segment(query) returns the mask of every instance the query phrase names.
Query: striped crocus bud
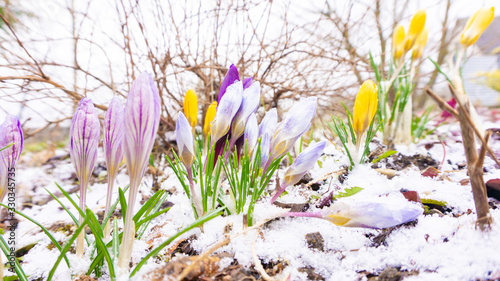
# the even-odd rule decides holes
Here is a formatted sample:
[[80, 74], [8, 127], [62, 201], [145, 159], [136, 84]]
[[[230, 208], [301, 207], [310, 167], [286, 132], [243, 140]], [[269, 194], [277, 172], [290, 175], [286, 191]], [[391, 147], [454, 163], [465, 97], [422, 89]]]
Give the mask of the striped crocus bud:
[[111, 101], [107, 111], [105, 115], [103, 128], [104, 127], [103, 134], [104, 132], [103, 143], [104, 151], [107, 165], [108, 175], [111, 180], [114, 180], [118, 168], [123, 158], [122, 142], [124, 133], [124, 108], [119, 98], [115, 96]]
[[217, 103], [218, 102], [214, 101], [209, 106], [206, 113], [204, 122], [203, 133], [207, 138], [210, 134], [211, 132], [211, 124], [214, 118], [215, 118], [217, 107]]
[[[233, 143], [244, 133], [247, 121], [251, 114], [255, 113], [259, 105], [260, 99], [260, 85], [257, 81], [256, 83], [254, 83], [248, 88], [243, 91], [243, 95], [241, 104], [239, 109], [232, 121], [231, 128], [231, 137]], [[230, 143], [230, 148], [232, 146]]]
[[267, 112], [266, 113], [259, 126], [259, 137], [260, 137], [266, 132], [268, 132], [270, 136], [274, 135], [274, 133], [278, 124], [278, 117], [276, 108], [272, 108]]
[[237, 69], [235, 65], [233, 63], [230, 67], [223, 80], [220, 87], [217, 101], [219, 105], [222, 99], [226, 92], [228, 87], [234, 83], [239, 80], [239, 74]]
[[187, 91], [187, 92], [184, 99], [183, 110], [184, 108], [184, 113], [188, 120], [191, 127], [195, 128], [197, 124], [198, 102], [196, 94], [196, 93], [191, 89]]
[[272, 203], [282, 194], [287, 187], [295, 184], [311, 169], [322, 154], [324, 149], [326, 145], [326, 141], [321, 141], [311, 145], [306, 149], [300, 153], [289, 168], [285, 174], [284, 179], [279, 190], [273, 197], [270, 202]]
[[176, 139], [177, 145], [179, 152], [179, 157], [182, 163], [188, 168], [192, 166], [195, 158], [194, 143], [192, 132], [192, 129], [188, 121], [182, 112], [180, 112], [176, 123]]
[[253, 151], [255, 148], [258, 142], [258, 126], [257, 119], [255, 113], [252, 113], [248, 119], [245, 129], [244, 136], [245, 143], [246, 147], [246, 151], [247, 155], [252, 155]]
[[460, 42], [463, 46], [467, 47], [473, 45], [490, 24], [494, 17], [494, 7], [489, 8], [484, 8], [480, 9], [473, 14], [468, 20], [465, 26], [460, 38]]
[[[100, 124], [91, 99], [85, 97], [80, 102], [72, 120], [72, 125], [70, 131], [70, 156], [80, 183], [80, 210], [81, 208], [84, 212], [86, 208], [86, 195], [88, 183], [96, 161], [100, 130]], [[77, 239], [76, 252], [79, 257], [83, 256], [84, 244], [84, 234], [82, 231]], [[79, 223], [83, 223], [83, 218], [80, 213]]]
[[296, 140], [308, 130], [311, 124], [312, 119], [315, 115], [317, 103], [317, 97], [310, 97], [296, 103], [287, 113], [282, 122], [280, 122], [271, 141], [271, 153], [268, 162], [281, 157], [290, 151]]
[[135, 235], [135, 229], [132, 218], [134, 213], [134, 206], [139, 186], [148, 164], [148, 160], [153, 147], [158, 129], [161, 114], [160, 99], [158, 90], [151, 76], [144, 72], [139, 75], [133, 83], [129, 92], [125, 106], [125, 120], [123, 149], [127, 165], [127, 168], [130, 179], [130, 184], [128, 204], [124, 228], [125, 229], [121, 246], [118, 264], [120, 268], [128, 268], [130, 260], [133, 242]]
[[230, 128], [231, 123], [234, 117], [238, 111], [240, 107], [242, 100], [243, 87], [241, 82], [237, 81], [228, 87], [223, 97], [218, 104], [217, 111], [214, 119], [212, 123], [211, 134], [211, 140], [212, 144], [216, 142], [228, 133]]
[[24, 140], [23, 133], [20, 122], [18, 118], [14, 116], [7, 116], [4, 122], [0, 126], [0, 149], [4, 148], [5, 146], [12, 145], [7, 148], [1, 151], [0, 150], [0, 155], [4, 155], [5, 160], [7, 169], [15, 168], [20, 158], [21, 153], [23, 148], [23, 144]]
[[269, 159], [271, 147], [271, 135], [267, 132], [266, 132], [261, 136], [261, 140], [260, 153], [261, 153], [260, 166], [263, 167], [265, 166]]

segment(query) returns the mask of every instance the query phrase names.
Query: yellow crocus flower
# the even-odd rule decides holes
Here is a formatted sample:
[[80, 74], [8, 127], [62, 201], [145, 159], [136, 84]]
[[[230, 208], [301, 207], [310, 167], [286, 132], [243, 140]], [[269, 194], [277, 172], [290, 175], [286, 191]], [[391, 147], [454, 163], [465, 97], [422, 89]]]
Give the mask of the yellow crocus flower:
[[484, 8], [480, 9], [473, 14], [468, 20], [462, 33], [460, 39], [460, 43], [466, 47], [473, 45], [490, 24], [494, 17], [494, 7], [488, 8]]
[[183, 107], [184, 107], [184, 113], [191, 127], [194, 129], [197, 124], [197, 117], [198, 103], [196, 93], [191, 89], [189, 90], [188, 90], [185, 96]]
[[402, 25], [398, 25], [395, 29], [393, 33], [392, 46], [393, 57], [395, 61], [399, 61], [400, 59], [404, 54], [405, 35], [405, 31], [403, 26]]
[[412, 54], [412, 58], [415, 59], [420, 58], [427, 42], [428, 34], [428, 30], [429, 29], [425, 28], [424, 29], [418, 37], [416, 41], [415, 45], [413, 48]]
[[374, 117], [377, 109], [378, 103], [378, 98], [377, 87], [373, 81], [367, 80], [362, 84], [355, 100], [353, 112], [353, 128], [356, 134], [358, 142], [362, 135], [366, 130], [370, 124]]
[[426, 16], [426, 12], [423, 10], [418, 10], [414, 15], [410, 23], [407, 36], [406, 35], [405, 48], [405, 52], [406, 52], [412, 49], [418, 37], [423, 30], [425, 26]]
[[211, 132], [211, 124], [216, 114], [217, 102], [215, 101], [212, 103], [211, 103], [207, 110], [205, 117], [204, 124], [203, 132], [205, 136], [208, 136]]

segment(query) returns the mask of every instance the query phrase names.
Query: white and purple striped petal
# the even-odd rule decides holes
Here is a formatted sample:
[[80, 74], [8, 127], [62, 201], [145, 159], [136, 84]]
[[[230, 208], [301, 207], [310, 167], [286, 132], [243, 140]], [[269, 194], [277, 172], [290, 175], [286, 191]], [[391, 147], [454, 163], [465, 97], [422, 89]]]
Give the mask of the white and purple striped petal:
[[254, 83], [248, 88], [243, 91], [243, 95], [241, 104], [239, 109], [232, 121], [231, 128], [231, 138], [235, 140], [242, 136], [245, 130], [245, 127], [248, 119], [251, 114], [255, 113], [259, 105], [260, 99], [260, 85], [257, 81], [256, 83]]
[[0, 157], [4, 157], [6, 164], [7, 169], [15, 167], [19, 161], [20, 157], [23, 147], [24, 140], [23, 133], [19, 119], [15, 116], [9, 115], [5, 120], [0, 126], [0, 149], [1, 149], [8, 145], [13, 144], [9, 147], [0, 152]]
[[214, 120], [212, 121], [211, 136], [211, 140], [212, 144], [216, 142], [221, 138], [228, 133], [231, 123], [234, 117], [238, 111], [242, 102], [242, 98], [243, 88], [241, 81], [237, 81], [228, 87], [223, 97], [218, 105], [217, 111]]
[[326, 141], [321, 141], [316, 143], [309, 145], [309, 147], [301, 152], [294, 161], [285, 174], [284, 181], [287, 186], [293, 185], [297, 183], [304, 175], [306, 173], [311, 169], [322, 154], [324, 149], [326, 145]]
[[[6, 158], [2, 157], [1, 153], [0, 155], [0, 203], [2, 202], [4, 198], [7, 193], [7, 191], [8, 185], [7, 187], [8, 181], [8, 170], [7, 165]], [[0, 146], [0, 149], [4, 148]]]
[[104, 119], [103, 142], [104, 151], [107, 165], [108, 174], [111, 180], [114, 180], [118, 168], [123, 158], [123, 153], [122, 144], [124, 132], [124, 107], [119, 98], [115, 96], [110, 103]]
[[276, 130], [278, 123], [278, 116], [276, 108], [273, 108], [266, 112], [266, 113], [259, 126], [259, 137], [261, 136], [266, 132], [267, 132], [272, 136], [273, 136]]
[[86, 97], [81, 99], [72, 120], [72, 125], [70, 131], [70, 156], [78, 178], [81, 184], [82, 188], [86, 189], [89, 179], [96, 162], [98, 145], [100, 132], [100, 125], [98, 117], [91, 99]]
[[270, 154], [271, 144], [271, 136], [266, 132], [261, 138], [260, 153], [261, 151], [261, 167], [264, 167], [267, 162], [268, 162]]
[[253, 151], [255, 148], [258, 142], [258, 126], [257, 119], [255, 113], [252, 113], [248, 119], [245, 129], [244, 136], [247, 151], [247, 155], [252, 155]]
[[176, 140], [179, 153], [179, 157], [181, 161], [187, 168], [191, 167], [195, 159], [194, 142], [192, 133], [192, 129], [187, 119], [184, 114], [180, 111], [176, 124]]

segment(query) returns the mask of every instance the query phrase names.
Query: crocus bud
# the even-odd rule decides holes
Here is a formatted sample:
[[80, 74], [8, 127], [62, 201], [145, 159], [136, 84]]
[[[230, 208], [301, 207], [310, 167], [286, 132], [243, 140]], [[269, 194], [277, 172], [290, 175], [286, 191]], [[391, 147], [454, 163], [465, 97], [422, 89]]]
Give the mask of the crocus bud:
[[21, 153], [23, 148], [24, 139], [20, 121], [17, 117], [13, 116], [7, 116], [4, 122], [0, 126], [0, 149], [11, 144], [13, 145], [1, 151], [0, 152], [0, 158], [2, 155], [5, 160], [7, 170], [10, 170], [11, 168], [15, 168], [20, 158]]
[[287, 187], [295, 184], [311, 169], [322, 154], [324, 149], [326, 145], [326, 141], [321, 141], [311, 145], [306, 149], [300, 153], [289, 168], [285, 174], [283, 183], [282, 183], [279, 191], [275, 194], [271, 200], [271, 204], [282, 194]]
[[310, 97], [296, 103], [287, 113], [282, 122], [280, 122], [271, 141], [271, 147], [270, 160], [278, 158], [286, 154], [293, 146], [296, 140], [309, 129], [312, 119], [315, 115], [317, 103], [317, 97]]
[[133, 240], [135, 232], [132, 219], [134, 212], [134, 205], [139, 186], [148, 164], [148, 160], [152, 150], [158, 129], [161, 113], [159, 92], [153, 80], [149, 74], [145, 73], [141, 73], [133, 83], [129, 92], [125, 106], [125, 124], [123, 148], [130, 180], [129, 200], [124, 228], [123, 242], [120, 247], [120, 254], [118, 264], [120, 268], [128, 268], [130, 260], [132, 248], [132, 244], [129, 242]]
[[243, 80], [243, 89], [246, 89], [250, 87], [253, 83], [253, 78], [251, 77], [249, 77]]
[[180, 112], [176, 124], [176, 139], [179, 155], [181, 161], [187, 168], [191, 167], [195, 159], [194, 142], [192, 133], [192, 129], [188, 122], [188, 121], [182, 112]]
[[429, 29], [425, 28], [424, 29], [418, 37], [412, 52], [412, 58], [415, 59], [420, 58], [427, 42], [428, 34], [428, 30]]
[[465, 26], [460, 38], [460, 42], [463, 46], [467, 47], [473, 45], [490, 24], [494, 17], [494, 7], [489, 8], [484, 8], [480, 9], [473, 14], [468, 20]]
[[377, 109], [378, 102], [378, 98], [377, 87], [371, 80], [366, 80], [361, 86], [356, 98], [354, 106], [353, 115], [353, 128], [356, 134], [358, 142], [360, 141], [360, 137], [366, 130], [370, 124], [373, 119]]
[[247, 155], [252, 155], [253, 151], [255, 148], [258, 142], [258, 126], [257, 119], [255, 113], [252, 113], [248, 119], [245, 129], [244, 136], [247, 151]]
[[184, 107], [184, 113], [188, 120], [191, 127], [195, 128], [197, 124], [197, 119], [198, 103], [196, 93], [191, 89], [189, 90], [188, 90], [185, 96], [183, 107]]
[[261, 160], [260, 166], [263, 167], [265, 166], [269, 159], [271, 147], [271, 137], [269, 133], [267, 132], [265, 132], [263, 136], [262, 134], [261, 141], [260, 151], [261, 153], [261, 157], [260, 162]]
[[124, 131], [124, 108], [119, 98], [115, 96], [110, 103], [104, 119], [103, 141], [103, 145], [107, 166], [108, 173], [110, 180], [114, 180], [116, 173], [123, 158], [122, 142]]
[[82, 197], [85, 197], [87, 187], [91, 174], [96, 162], [100, 131], [100, 125], [98, 117], [91, 99], [86, 97], [80, 100], [78, 107], [72, 119], [72, 125], [70, 129], [70, 156], [78, 178], [82, 187], [80, 191]]
[[250, 115], [254, 113], [257, 109], [259, 105], [260, 99], [260, 84], [257, 82], [250, 86], [250, 87], [243, 91], [243, 95], [242, 100], [240, 107], [238, 111], [234, 117], [231, 126], [231, 137], [234, 141], [243, 135], [247, 121]]
[[380, 200], [378, 198], [371, 201], [358, 200], [345, 202], [340, 200], [331, 206], [325, 214], [323, 218], [339, 226], [352, 227], [361, 227], [378, 229], [396, 226], [414, 220], [423, 213], [422, 207], [417, 204], [404, 199], [398, 200], [394, 197], [390, 201], [385, 198]]
[[394, 61], [399, 61], [404, 54], [405, 50], [405, 31], [403, 26], [402, 25], [398, 25], [395, 29], [393, 33], [392, 44], [392, 49]]
[[405, 53], [413, 48], [414, 45], [417, 39], [417, 38], [423, 30], [425, 26], [426, 16], [426, 12], [423, 10], [418, 10], [414, 15], [410, 23], [410, 24], [406, 38], [405, 43]]
[[270, 135], [274, 135], [274, 133], [278, 124], [278, 117], [276, 108], [272, 108], [267, 112], [266, 113], [259, 126], [259, 137], [260, 137], [266, 132], [270, 133], [268, 134]]
[[237, 69], [235, 65], [233, 64], [232, 64], [229, 69], [221, 84], [219, 91], [218, 98], [218, 103], [220, 106], [220, 103], [227, 90], [228, 87], [234, 83], [239, 80], [239, 74]]
[[216, 114], [217, 104], [216, 100], [209, 105], [209, 106], [206, 113], [204, 123], [203, 132], [205, 136], [208, 136], [211, 132], [211, 124]]
[[[91, 99], [86, 97], [81, 99], [72, 120], [72, 125], [70, 129], [70, 156], [80, 183], [80, 209], [86, 210], [86, 193], [89, 180], [96, 161], [100, 130], [100, 124]], [[83, 232], [77, 237], [76, 252], [79, 257], [83, 256], [84, 244], [84, 234]], [[80, 213], [79, 221], [80, 225], [84, 220]]]
[[214, 119], [212, 123], [211, 134], [211, 140], [212, 144], [216, 142], [221, 138], [228, 133], [231, 123], [239, 108], [241, 104], [242, 100], [243, 87], [241, 82], [237, 81], [228, 87], [223, 97], [220, 101], [218, 105], [216, 114]]

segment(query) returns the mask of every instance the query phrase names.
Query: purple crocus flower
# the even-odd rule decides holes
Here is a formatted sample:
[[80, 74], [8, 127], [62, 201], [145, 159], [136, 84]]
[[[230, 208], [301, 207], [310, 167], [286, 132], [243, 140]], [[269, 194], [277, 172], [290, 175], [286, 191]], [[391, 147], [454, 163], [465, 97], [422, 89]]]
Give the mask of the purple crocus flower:
[[[86, 205], [86, 198], [87, 188], [91, 174], [96, 162], [100, 130], [100, 125], [98, 117], [91, 99], [86, 97], [80, 100], [78, 107], [73, 117], [70, 132], [70, 156], [80, 184], [80, 207], [85, 213]], [[76, 248], [77, 255], [82, 257], [84, 248], [84, 234], [83, 232], [78, 236]], [[79, 223], [83, 223], [83, 218], [80, 214]]]
[[253, 77], [249, 77], [243, 80], [243, 88], [246, 89], [250, 87], [253, 83]]
[[238, 111], [234, 117], [232, 121], [231, 128], [231, 141], [229, 145], [229, 150], [244, 133], [247, 121], [251, 114], [255, 113], [259, 105], [260, 99], [260, 85], [257, 81], [248, 88], [243, 91], [243, 95], [241, 104]]
[[218, 105], [217, 111], [214, 120], [212, 121], [211, 136], [211, 146], [219, 140], [223, 138], [229, 131], [231, 123], [234, 117], [238, 111], [240, 107], [242, 100], [243, 87], [241, 82], [237, 81], [228, 87], [223, 97]]
[[296, 184], [314, 165], [319, 158], [321, 156], [326, 145], [326, 141], [321, 141], [311, 145], [306, 149], [300, 153], [289, 168], [285, 174], [284, 179], [279, 190], [273, 197], [270, 202], [271, 204], [285, 191], [286, 187]]
[[139, 75], [133, 83], [129, 92], [125, 106], [125, 120], [123, 149], [127, 165], [127, 168], [130, 179], [129, 199], [124, 228], [125, 229], [122, 243], [120, 247], [120, 255], [118, 264], [122, 268], [128, 268], [131, 255], [133, 241], [135, 234], [135, 230], [132, 219], [134, 212], [134, 205], [139, 186], [148, 164], [148, 160], [152, 150], [158, 129], [161, 113], [159, 92], [151, 76], [144, 72]]
[[244, 137], [245, 142], [247, 151], [246, 150], [247, 155], [252, 155], [253, 151], [255, 148], [258, 142], [258, 126], [257, 119], [255, 113], [252, 113], [249, 118], [248, 117], [247, 123], [245, 128]]
[[222, 82], [219, 90], [218, 99], [218, 104], [219, 106], [223, 96], [225, 95], [227, 88], [235, 82], [239, 80], [239, 74], [237, 69], [235, 65], [233, 64], [232, 63]]
[[266, 113], [259, 126], [259, 137], [263, 135], [267, 131], [270, 135], [274, 135], [274, 133], [278, 124], [278, 117], [276, 108], [273, 108], [266, 112]]
[[310, 97], [296, 103], [287, 113], [283, 121], [279, 123], [275, 133], [271, 141], [271, 154], [267, 166], [268, 166], [273, 159], [279, 158], [289, 152], [296, 140], [308, 130], [311, 124], [312, 119], [315, 115], [317, 103], [317, 97]]
[[[110, 103], [104, 119], [103, 129], [103, 145], [107, 167], [108, 175], [108, 186], [105, 213], [105, 217], [107, 216], [111, 205], [112, 194], [114, 183], [118, 169], [123, 158], [122, 142], [124, 133], [124, 108], [119, 98], [115, 96]], [[109, 220], [106, 226], [105, 233], [106, 239], [109, 239]]]
[[260, 162], [261, 160], [260, 166], [263, 167], [268, 162], [270, 153], [271, 146], [271, 137], [269, 133], [267, 132], [265, 132], [263, 136], [262, 134], [261, 140], [261, 144], [260, 149], [261, 157]]
[[20, 158], [21, 153], [23, 148], [24, 139], [20, 121], [17, 117], [10, 115], [5, 120], [0, 126], [0, 149], [11, 144], [13, 145], [9, 147], [0, 152], [0, 156], [4, 157], [6, 164], [7, 169], [15, 168]]

